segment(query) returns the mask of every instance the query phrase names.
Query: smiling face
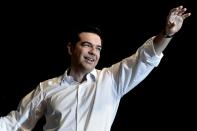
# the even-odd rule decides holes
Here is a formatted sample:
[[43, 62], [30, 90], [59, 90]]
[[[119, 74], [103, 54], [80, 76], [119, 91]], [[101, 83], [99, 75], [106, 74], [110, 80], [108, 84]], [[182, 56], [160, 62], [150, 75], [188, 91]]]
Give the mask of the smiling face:
[[71, 56], [71, 69], [76, 70], [74, 71], [79, 71], [87, 73], [91, 72], [94, 69], [98, 62], [100, 58], [100, 52], [102, 47], [101, 43], [101, 39], [100, 36], [94, 33], [84, 32], [83, 32], [79, 34], [79, 40], [74, 47], [71, 43], [68, 47], [69, 51], [69, 53]]

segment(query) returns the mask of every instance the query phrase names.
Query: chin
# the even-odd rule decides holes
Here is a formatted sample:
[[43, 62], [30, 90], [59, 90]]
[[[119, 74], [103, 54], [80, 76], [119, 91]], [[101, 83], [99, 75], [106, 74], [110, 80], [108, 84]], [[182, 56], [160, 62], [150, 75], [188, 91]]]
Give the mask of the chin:
[[87, 67], [85, 68], [86, 72], [90, 72], [96, 67]]
[[95, 70], [95, 64], [89, 64], [85, 63], [87, 64], [83, 64], [83, 67], [86, 72], [91, 72], [94, 68]]

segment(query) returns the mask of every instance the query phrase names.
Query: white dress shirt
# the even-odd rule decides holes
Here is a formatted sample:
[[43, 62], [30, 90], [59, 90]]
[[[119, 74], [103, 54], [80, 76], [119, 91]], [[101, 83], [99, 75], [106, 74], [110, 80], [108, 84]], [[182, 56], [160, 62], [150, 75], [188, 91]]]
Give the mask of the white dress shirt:
[[16, 111], [12, 111], [6, 116], [0, 118], [0, 131], [29, 131], [33, 129], [35, 125], [39, 118], [45, 115], [46, 119], [46, 123], [43, 128], [44, 131], [110, 131], [113, 122], [122, 96], [135, 87], [140, 82], [150, 73], [152, 69], [158, 65], [163, 55], [158, 56], [155, 52], [153, 45], [153, 37], [145, 42], [133, 55], [115, 64], [110, 67], [99, 70], [95, 69], [87, 75], [85, 80], [81, 83], [74, 81], [72, 77], [67, 75], [67, 71], [61, 76], [47, 80], [41, 83], [31, 92], [22, 99]]

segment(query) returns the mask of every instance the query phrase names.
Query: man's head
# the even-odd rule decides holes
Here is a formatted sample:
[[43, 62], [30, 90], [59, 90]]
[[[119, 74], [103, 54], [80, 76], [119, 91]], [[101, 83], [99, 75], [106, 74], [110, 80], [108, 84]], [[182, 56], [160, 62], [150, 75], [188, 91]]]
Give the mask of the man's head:
[[71, 34], [70, 41], [67, 46], [68, 47], [68, 51], [71, 57], [71, 69], [77, 71], [81, 71], [87, 73], [91, 72], [94, 69], [98, 62], [100, 58], [100, 54], [102, 46], [102, 43], [101, 32], [97, 27], [89, 26], [82, 26], [84, 27], [76, 28], [75, 28]]
[[98, 27], [89, 25], [77, 25], [79, 26], [74, 26], [71, 31], [69, 37], [69, 42], [73, 45], [74, 45], [80, 40], [79, 35], [80, 33], [85, 32], [93, 33], [99, 35], [102, 40], [102, 33], [100, 29]]

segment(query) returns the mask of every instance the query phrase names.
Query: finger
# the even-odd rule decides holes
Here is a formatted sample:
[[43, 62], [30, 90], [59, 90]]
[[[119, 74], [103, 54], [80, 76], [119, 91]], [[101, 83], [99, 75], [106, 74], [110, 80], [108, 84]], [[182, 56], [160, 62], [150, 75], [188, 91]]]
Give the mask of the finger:
[[179, 11], [182, 10], [183, 6], [182, 5], [175, 8], [171, 9], [170, 14], [174, 15], [178, 14]]
[[190, 16], [191, 14], [192, 13], [187, 13], [183, 15], [182, 16], [183, 20], [184, 19]]
[[175, 8], [171, 9], [169, 14], [174, 14], [174, 12], [179, 8]]
[[183, 8], [182, 4], [181, 6], [178, 6], [177, 9], [179, 10], [183, 9]]
[[177, 15], [181, 15], [185, 13], [187, 9], [188, 8], [183, 8], [177, 11]]

